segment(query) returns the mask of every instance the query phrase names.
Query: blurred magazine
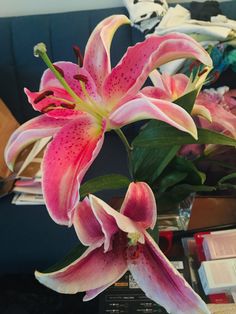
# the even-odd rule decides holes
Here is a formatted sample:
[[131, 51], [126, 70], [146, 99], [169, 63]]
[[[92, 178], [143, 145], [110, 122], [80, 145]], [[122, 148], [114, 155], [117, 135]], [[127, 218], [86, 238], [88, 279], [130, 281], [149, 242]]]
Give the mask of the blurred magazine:
[[41, 181], [41, 164], [45, 147], [48, 143], [52, 137], [48, 137], [39, 140], [33, 145], [30, 151], [26, 157], [22, 160], [18, 172], [17, 170], [16, 179], [13, 190], [16, 194], [12, 201], [13, 204], [20, 205], [44, 204], [42, 192]]

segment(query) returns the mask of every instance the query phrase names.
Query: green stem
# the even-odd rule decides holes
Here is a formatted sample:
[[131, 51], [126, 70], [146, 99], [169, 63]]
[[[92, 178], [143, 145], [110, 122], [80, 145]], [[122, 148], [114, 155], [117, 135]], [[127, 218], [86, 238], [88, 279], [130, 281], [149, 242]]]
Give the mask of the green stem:
[[70, 87], [60, 73], [58, 72], [49, 58], [46, 52], [46, 47], [43, 43], [39, 43], [39, 44], [35, 46], [34, 51], [35, 56], [40, 57], [41, 57], [44, 62], [47, 66], [53, 73], [58, 80], [65, 89], [72, 97], [74, 99], [79, 102], [84, 102], [78, 96]]
[[122, 131], [121, 129], [115, 129], [115, 131], [123, 143], [126, 149], [128, 157], [128, 164], [130, 175], [133, 181], [134, 176], [133, 173], [132, 154], [133, 148], [129, 143], [126, 137]]

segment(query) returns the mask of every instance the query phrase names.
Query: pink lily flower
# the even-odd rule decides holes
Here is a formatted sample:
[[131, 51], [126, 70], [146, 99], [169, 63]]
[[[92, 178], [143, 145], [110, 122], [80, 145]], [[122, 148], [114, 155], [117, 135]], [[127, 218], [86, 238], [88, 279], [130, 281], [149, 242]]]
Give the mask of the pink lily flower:
[[[187, 112], [172, 102], [144, 97], [139, 91], [146, 80], [150, 71], [169, 61], [184, 57], [195, 58], [205, 64], [211, 64], [211, 58], [200, 45], [188, 36], [181, 34], [170, 34], [163, 36], [152, 36], [128, 49], [118, 65], [111, 69], [109, 50], [112, 38], [117, 28], [124, 24], [131, 23], [125, 15], [118, 15], [106, 18], [93, 31], [86, 46], [83, 67], [70, 62], [57, 62], [49, 69], [45, 71], [42, 77], [39, 92], [32, 92], [25, 88], [29, 101], [36, 110], [41, 111], [43, 115], [35, 118], [22, 125], [13, 135], [7, 147], [5, 157], [7, 163], [12, 170], [16, 159], [20, 151], [29, 144], [44, 136], [53, 136], [52, 142], [47, 146], [42, 165], [42, 184], [45, 201], [50, 215], [54, 221], [60, 224], [69, 225], [73, 211], [79, 201], [79, 191], [80, 183], [88, 169], [98, 154], [102, 146], [105, 132], [114, 129], [118, 129], [130, 123], [143, 119], [156, 119], [164, 121], [181, 130], [190, 133], [193, 137], [197, 138], [197, 130], [194, 122]], [[45, 47], [40, 43], [36, 48], [48, 60]]]
[[[155, 70], [149, 75], [154, 85], [155, 86], [150, 86], [143, 88], [141, 92], [146, 96], [154, 98], [161, 99], [174, 102], [174, 101], [188, 93], [196, 89], [201, 87], [205, 80], [210, 70], [210, 67], [208, 67], [193, 80], [193, 81], [188, 77], [184, 74], [180, 73], [174, 75], [170, 75], [167, 73], [160, 74], [159, 72]], [[201, 116], [211, 122], [211, 113], [206, 107], [199, 104], [195, 103], [191, 113], [192, 116]]]
[[200, 123], [201, 127], [217, 131], [224, 134], [232, 137], [236, 139], [236, 116], [234, 112], [235, 108], [236, 108], [235, 101], [233, 97], [235, 91], [228, 91], [228, 88], [221, 87], [216, 90], [212, 89], [207, 89], [201, 92], [197, 98], [196, 103], [206, 108], [210, 111], [212, 118], [212, 123], [207, 122], [203, 119], [200, 119]]
[[[129, 270], [139, 286], [150, 299], [166, 308], [169, 313], [180, 314], [190, 314], [210, 313], [206, 305], [177, 271], [168, 260], [146, 230], [154, 227], [156, 220], [156, 204], [154, 196], [149, 186], [145, 182], [130, 183], [130, 185], [119, 213], [100, 199], [92, 195], [82, 201], [77, 207], [73, 216], [74, 227], [81, 242], [85, 245], [89, 246], [82, 256], [58, 271], [46, 273], [35, 272], [36, 278], [44, 285], [58, 292], [69, 294], [86, 291], [84, 301], [90, 300], [117, 281]], [[94, 271], [95, 264], [98, 271]]]

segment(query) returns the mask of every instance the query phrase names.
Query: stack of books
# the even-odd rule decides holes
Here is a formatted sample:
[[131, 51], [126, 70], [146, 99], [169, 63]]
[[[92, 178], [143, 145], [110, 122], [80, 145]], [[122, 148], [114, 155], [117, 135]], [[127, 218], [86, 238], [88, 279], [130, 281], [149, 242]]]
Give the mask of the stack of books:
[[49, 141], [50, 141], [51, 137], [47, 137], [39, 140], [35, 143], [30, 151], [26, 157], [21, 163], [19, 169], [16, 174], [16, 179], [13, 190], [15, 194], [13, 198], [12, 203], [18, 205], [29, 205], [36, 204], [40, 205], [44, 204], [43, 193], [42, 195], [41, 177], [42, 179], [41, 170], [41, 166], [44, 150]]

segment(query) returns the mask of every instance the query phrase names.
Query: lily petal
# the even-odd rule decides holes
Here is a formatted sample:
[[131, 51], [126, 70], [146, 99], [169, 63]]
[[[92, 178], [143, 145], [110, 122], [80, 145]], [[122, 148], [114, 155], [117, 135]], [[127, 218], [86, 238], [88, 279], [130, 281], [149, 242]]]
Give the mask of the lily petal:
[[99, 91], [100, 91], [105, 78], [110, 72], [111, 68], [110, 59], [110, 47], [113, 36], [116, 31], [121, 25], [130, 23], [130, 20], [124, 15], [115, 15], [107, 18], [98, 24], [92, 33], [86, 46], [83, 66], [91, 75]]
[[76, 119], [69, 121], [56, 135], [52, 141], [47, 147], [43, 160], [42, 167], [42, 187], [47, 208], [52, 219], [57, 223], [66, 225], [70, 224], [70, 217], [79, 201], [79, 191], [80, 183], [84, 175], [100, 151], [104, 137], [105, 123], [99, 124], [96, 119], [89, 115], [84, 114]]
[[112, 39], [116, 31], [121, 25], [126, 24], [130, 24], [130, 20], [124, 15], [115, 15], [107, 18], [98, 24], [94, 30], [89, 38], [88, 42], [85, 49], [84, 61], [83, 66], [91, 75], [100, 92], [103, 83], [108, 74], [111, 70], [110, 55], [110, 48]]
[[130, 184], [120, 211], [120, 213], [128, 217], [134, 221], [139, 223], [143, 228], [154, 228], [156, 222], [157, 216], [156, 202], [155, 201], [154, 195], [150, 187], [144, 182], [138, 182], [136, 183], [132, 183]]
[[141, 89], [141, 93], [145, 96], [149, 98], [153, 98], [165, 100], [170, 101], [172, 100], [171, 97], [170, 93], [164, 88], [164, 89], [157, 87], [152, 86], [148, 86]]
[[141, 289], [144, 291], [148, 298], [165, 307], [168, 313], [181, 314], [211, 314], [207, 307], [203, 301], [193, 290], [185, 280], [171, 264], [161, 251], [158, 246], [153, 240], [147, 232], [145, 232], [145, 245], [139, 244], [135, 256], [132, 251], [134, 247], [128, 247], [128, 267], [135, 280]]
[[[77, 64], [70, 62], [61, 61], [53, 63], [58, 68], [59, 68], [62, 73], [65, 80], [72, 90], [82, 99], [86, 99], [86, 95], [83, 93], [79, 79], [80, 76], [82, 81], [83, 79], [87, 82], [84, 82], [88, 93], [93, 99], [99, 101], [99, 97], [97, 93], [97, 89], [95, 84], [89, 72], [84, 68], [80, 68]], [[50, 69], [47, 69], [43, 74], [40, 85], [40, 90], [55, 88], [63, 88], [61, 84], [57, 79]]]
[[127, 264], [123, 253], [124, 247], [119, 242], [118, 236], [114, 241], [114, 249], [106, 253], [105, 254], [101, 242], [88, 248], [82, 256], [69, 265], [55, 272], [49, 273], [41, 273], [36, 270], [35, 275], [39, 282], [57, 292], [68, 294], [74, 294], [78, 292], [88, 291], [111, 285], [115, 281], [122, 277], [127, 270]]
[[49, 107], [53, 108], [53, 109], [62, 105], [73, 106], [74, 108], [74, 101], [72, 98], [64, 89], [56, 87], [52, 87], [49, 89], [45, 89], [38, 92], [32, 92], [26, 88], [25, 87], [24, 91], [27, 96], [29, 102], [35, 110], [46, 113]]
[[[97, 219], [101, 225], [105, 237], [104, 246], [105, 252], [111, 249], [111, 241], [112, 237], [119, 229], [127, 233], [140, 233], [140, 227], [133, 221], [131, 219], [116, 211], [103, 201], [91, 194], [89, 197], [92, 208]], [[141, 236], [139, 241], [143, 242], [143, 237]]]
[[155, 119], [163, 121], [182, 131], [186, 132], [190, 134], [195, 138], [197, 138], [197, 129], [195, 124], [191, 116], [181, 107], [173, 103], [164, 100], [160, 100], [152, 98], [142, 97], [130, 101], [126, 103], [113, 112], [110, 116], [110, 123], [113, 128], [117, 128], [133, 122], [145, 119]]
[[107, 104], [111, 104], [112, 106], [121, 100], [136, 94], [146, 80], [150, 72], [164, 63], [181, 58], [195, 58], [204, 64], [211, 65], [212, 61], [207, 52], [203, 49], [201, 45], [185, 34], [172, 33], [162, 36], [153, 35], [149, 37], [144, 41], [128, 49], [122, 60], [117, 66], [113, 68], [111, 72], [105, 80], [103, 94]]
[[11, 136], [6, 147], [5, 152], [5, 161], [9, 168], [13, 171], [15, 162], [20, 152], [26, 147], [37, 140], [46, 137], [52, 136], [60, 130], [69, 120], [63, 119], [55, 119], [45, 116], [47, 115], [42, 115], [28, 121], [20, 126]]
[[73, 224], [78, 237], [82, 244], [89, 246], [96, 243], [104, 238], [101, 227], [96, 218], [94, 214], [90, 205], [89, 199], [86, 197], [84, 200], [79, 203], [74, 212], [73, 217]]
[[189, 79], [186, 75], [179, 73], [181, 74], [170, 75], [167, 73], [163, 73], [161, 76], [157, 70], [154, 70], [149, 76], [151, 79], [155, 87], [145, 87], [141, 92], [147, 96], [151, 97], [156, 98], [164, 99], [169, 101], [173, 101], [184, 95], [184, 94], [189, 83]]
[[222, 107], [213, 103], [207, 103], [209, 104], [205, 104], [205, 106], [209, 111], [211, 115], [212, 119], [212, 123], [211, 124], [207, 121], [205, 119], [201, 119], [200, 122], [201, 127], [217, 131], [233, 137], [234, 138], [236, 138], [236, 116], [229, 111], [227, 111]]
[[206, 119], [210, 122], [212, 122], [212, 117], [210, 112], [205, 106], [201, 105], [195, 104], [192, 110], [191, 115], [196, 116], [200, 116]]
[[117, 274], [119, 275], [115, 278], [114, 278], [113, 282], [109, 282], [108, 284], [100, 287], [99, 288], [87, 291], [86, 290], [86, 295], [84, 296], [83, 301], [89, 301], [94, 298], [99, 294], [118, 281], [127, 271], [127, 266], [125, 269], [124, 267], [124, 271], [123, 274]]
[[163, 73], [162, 77], [165, 85], [167, 89], [168, 89], [171, 96], [171, 100], [173, 101], [184, 95], [185, 92], [189, 82], [189, 78], [185, 75], [180, 73], [172, 76], [167, 74], [168, 73]]
[[153, 86], [157, 87], [163, 90], [165, 89], [165, 87], [163, 83], [162, 76], [159, 71], [155, 69], [156, 70], [153, 70], [150, 74], [149, 72], [149, 77], [151, 80], [153, 84]]

